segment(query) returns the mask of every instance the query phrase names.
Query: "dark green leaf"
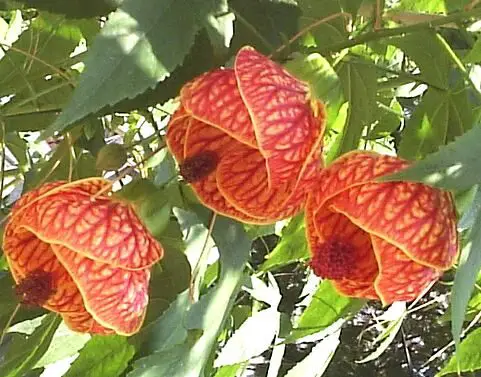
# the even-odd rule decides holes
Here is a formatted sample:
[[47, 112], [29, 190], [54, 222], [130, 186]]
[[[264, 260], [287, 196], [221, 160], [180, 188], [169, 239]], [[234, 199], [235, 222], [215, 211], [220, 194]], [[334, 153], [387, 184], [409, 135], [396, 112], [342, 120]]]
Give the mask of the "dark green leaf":
[[472, 48], [469, 52], [464, 58], [464, 62], [469, 63], [480, 63], [481, 61], [481, 38], [478, 38], [476, 42]]
[[121, 4], [123, 0], [71, 0], [67, 1], [61, 0], [17, 0], [18, 3], [22, 3], [31, 7], [55, 13], [59, 13], [72, 18], [87, 18], [105, 15], [111, 12]]
[[[410, 33], [403, 36], [390, 39], [388, 42], [403, 50], [411, 59], [415, 61], [421, 72], [421, 76], [423, 80], [437, 88], [444, 89], [448, 89], [448, 78], [451, 62], [451, 58], [441, 37], [435, 31], [424, 30], [422, 32]], [[436, 64], [432, 64], [435, 60]]]
[[302, 314], [287, 340], [290, 342], [315, 333], [325, 329], [337, 320], [352, 313], [356, 312], [364, 305], [364, 301], [347, 297], [339, 294], [329, 281], [325, 280], [319, 286], [312, 298], [312, 301]]
[[464, 190], [481, 181], [481, 169], [479, 169], [479, 146], [481, 142], [481, 127], [477, 125], [448, 145], [441, 147], [438, 152], [429, 155], [423, 160], [413, 164], [412, 166], [398, 173], [383, 178], [382, 181], [391, 181], [404, 180], [424, 182], [424, 183], [449, 190]]
[[5, 355], [2, 361], [0, 359], [0, 374], [4, 377], [21, 377], [25, 373], [31, 369], [47, 350], [55, 332], [61, 321], [61, 317], [52, 313], [43, 318], [41, 325], [37, 327], [31, 335], [21, 335], [15, 333], [7, 337], [5, 343], [0, 349], [0, 353]]
[[94, 336], [85, 346], [81, 351], [79, 356], [74, 362], [70, 368], [64, 376], [67, 377], [118, 377], [127, 367], [129, 362], [135, 354], [135, 348], [128, 341], [126, 337], [114, 335], [108, 336]]
[[335, 141], [328, 154], [328, 161], [332, 161], [336, 157], [353, 149], [357, 149], [364, 127], [368, 126], [373, 119], [376, 108], [376, 69], [371, 63], [360, 58], [355, 60], [347, 60], [338, 64], [337, 71], [343, 87], [344, 97], [348, 102], [347, 117], [344, 125], [342, 129], [336, 131], [340, 133], [336, 136]]
[[481, 353], [479, 352], [481, 347], [481, 327], [471, 332], [461, 343], [455, 355], [452, 356], [445, 367], [436, 376], [442, 376], [451, 373], [456, 374], [458, 371], [458, 362], [460, 372], [472, 372], [481, 369]]
[[286, 225], [282, 231], [281, 239], [272, 252], [267, 256], [267, 260], [260, 266], [260, 270], [267, 271], [298, 261], [307, 259], [309, 256], [309, 252], [305, 234], [305, 226], [304, 217], [302, 213], [291, 219], [287, 226]]
[[399, 155], [405, 158], [412, 159], [419, 159], [424, 157], [430, 153], [435, 152], [439, 147], [453, 140], [471, 128], [473, 120], [472, 106], [468, 102], [466, 89], [458, 92], [444, 91], [430, 88], [423, 97], [422, 101], [417, 107], [412, 117], [406, 124], [406, 130], [403, 134], [399, 151]]
[[220, 0], [195, 1], [179, 0], [167, 0], [160, 3], [155, 0], [145, 0], [141, 2], [134, 0], [126, 0], [118, 10], [112, 14], [90, 49], [85, 62], [86, 67], [70, 102], [56, 121], [47, 131], [47, 135], [61, 130], [88, 115], [96, 112], [105, 106], [113, 105], [127, 98], [132, 98], [167, 78], [174, 69], [182, 63], [193, 44], [195, 36], [210, 14], [217, 9]]

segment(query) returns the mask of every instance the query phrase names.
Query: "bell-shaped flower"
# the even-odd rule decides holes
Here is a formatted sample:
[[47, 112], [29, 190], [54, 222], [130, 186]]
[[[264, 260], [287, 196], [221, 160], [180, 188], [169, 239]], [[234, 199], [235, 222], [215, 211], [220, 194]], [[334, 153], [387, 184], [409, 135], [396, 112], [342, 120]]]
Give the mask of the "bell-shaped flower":
[[202, 203], [217, 212], [249, 223], [267, 223], [292, 216], [304, 206], [307, 192], [314, 187], [322, 166], [321, 151], [325, 119], [324, 105], [311, 97], [308, 85], [292, 76], [279, 65], [249, 47], [244, 47], [237, 54], [233, 68], [218, 69], [198, 77], [184, 86], [180, 94], [180, 106], [170, 121], [167, 134], [167, 144], [180, 165], [181, 176], [190, 184]]
[[309, 196], [306, 206], [306, 219], [307, 235], [312, 257], [311, 266], [317, 275], [331, 280], [338, 291], [349, 296], [379, 299], [385, 304], [395, 301], [408, 301], [414, 299], [439, 278], [443, 271], [450, 268], [454, 263], [458, 248], [455, 210], [450, 193], [419, 183], [405, 182], [377, 182], [380, 176], [396, 172], [408, 166], [408, 162], [401, 159], [369, 152], [356, 151], [343, 155], [322, 172], [317, 188]]
[[61, 315], [68, 326], [74, 331], [103, 334], [115, 333], [129, 335], [138, 331], [142, 324], [148, 303], [148, 289], [151, 266], [163, 256], [163, 250], [141, 222], [130, 204], [117, 200], [102, 192], [109, 182], [100, 178], [83, 180], [71, 183], [61, 182], [48, 183], [22, 196], [14, 205], [4, 232], [3, 249], [12, 274], [17, 284], [17, 292], [22, 303], [41, 306]]

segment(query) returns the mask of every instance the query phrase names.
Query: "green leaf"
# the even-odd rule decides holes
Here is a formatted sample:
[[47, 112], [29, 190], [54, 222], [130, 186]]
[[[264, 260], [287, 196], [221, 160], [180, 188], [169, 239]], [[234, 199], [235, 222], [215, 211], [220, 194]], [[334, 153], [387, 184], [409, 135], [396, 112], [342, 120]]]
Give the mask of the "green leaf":
[[[343, 11], [343, 10], [339, 1], [324, 1], [298, 0], [299, 6], [302, 11], [302, 16], [300, 19], [300, 28], [302, 29], [317, 21], [332, 15]], [[310, 31], [316, 42], [317, 46], [324, 46], [336, 43], [347, 39], [348, 35], [346, 27], [346, 20], [341, 16], [322, 24]]]
[[[51, 67], [68, 69], [69, 55], [79, 43], [83, 36], [79, 21], [67, 20], [61, 16], [44, 13], [32, 21], [28, 30], [23, 32], [20, 37], [14, 44], [14, 49], [9, 49], [4, 57], [0, 61], [0, 97], [20, 92], [28, 93], [32, 80], [42, 80], [48, 85], [49, 81], [44, 79], [44, 75], [51, 74], [55, 77], [65, 81], [65, 77], [58, 76], [58, 72]], [[35, 91], [29, 95], [36, 95]]]
[[266, 257], [266, 261], [260, 266], [260, 271], [267, 271], [298, 261], [307, 259], [309, 256], [309, 251], [305, 235], [305, 223], [303, 214], [300, 214], [290, 220], [287, 226], [283, 228], [280, 241], [279, 242], [271, 253]]
[[337, 320], [359, 310], [364, 305], [364, 301], [343, 296], [339, 294], [328, 280], [324, 280], [319, 286], [312, 298], [312, 301], [302, 314], [287, 340], [289, 342], [293, 341], [318, 332], [327, 328]]
[[481, 39], [478, 38], [472, 48], [468, 53], [463, 59], [465, 63], [480, 63], [481, 61]]
[[388, 136], [398, 128], [401, 123], [401, 120], [403, 116], [403, 110], [398, 101], [394, 98], [378, 98], [376, 115], [374, 117], [377, 121], [369, 131], [366, 139], [371, 140]]
[[[197, 337], [190, 337], [185, 343], [176, 346], [164, 352], [159, 352], [138, 360], [134, 365], [134, 369], [128, 377], [151, 377], [165, 375], [173, 377], [197, 377], [202, 376], [210, 357], [216, 346], [216, 340], [223, 327], [232, 307], [245, 275], [243, 271], [249, 255], [250, 242], [241, 225], [231, 220], [218, 216], [212, 234], [213, 238], [220, 252], [221, 274], [214, 288], [200, 298], [187, 312], [179, 313], [178, 319], [192, 335], [201, 334]], [[199, 208], [199, 216], [203, 219], [203, 223], [207, 225], [209, 217], [208, 212]], [[160, 345], [163, 339], [157, 339]], [[184, 211], [178, 211], [181, 216]]]
[[[461, 251], [458, 268], [455, 277], [451, 297], [452, 333], [456, 344], [459, 344], [461, 334], [465, 316], [466, 309], [468, 305], [476, 279], [481, 267], [481, 211], [478, 211], [473, 226], [470, 230], [465, 241], [465, 244]], [[473, 202], [476, 204], [481, 196], [481, 192], [478, 191]]]
[[123, 0], [71, 0], [67, 1], [61, 0], [17, 0], [18, 3], [22, 3], [28, 6], [55, 13], [59, 13], [72, 18], [87, 18], [105, 15], [112, 11], [121, 4]]
[[481, 127], [477, 125], [448, 145], [440, 147], [438, 152], [428, 155], [425, 159], [415, 163], [403, 171], [382, 178], [381, 181], [392, 181], [405, 180], [422, 182], [433, 186], [450, 190], [465, 190], [477, 183], [481, 181], [481, 169], [479, 169], [479, 146], [481, 142]]
[[340, 107], [344, 101], [343, 90], [338, 75], [328, 61], [318, 53], [314, 53], [307, 55], [299, 55], [285, 64], [285, 68], [292, 74], [301, 80], [309, 83], [310, 89], [313, 97], [320, 100], [325, 104], [328, 116], [326, 124], [330, 125], [337, 115]]
[[84, 345], [91, 339], [90, 334], [78, 333], [71, 330], [62, 322], [53, 336], [50, 346], [47, 351], [35, 365], [35, 368], [40, 368], [72, 356], [84, 347]]
[[199, 0], [166, 0], [160, 3], [155, 0], [145, 0], [140, 2], [135, 0], [126, 0], [118, 10], [113, 13], [89, 50], [85, 63], [85, 69], [69, 104], [51, 127], [47, 131], [46, 136], [59, 131], [107, 105], [113, 105], [127, 98], [132, 98], [167, 78], [174, 69], [182, 63], [193, 44], [196, 33], [200, 30], [209, 15], [216, 10], [220, 0], [203, 1]]
[[280, 314], [276, 308], [269, 308], [256, 313], [247, 319], [233, 335], [228, 340], [221, 350], [214, 364], [214, 367], [219, 367], [227, 365], [231, 365], [247, 361], [256, 356], [260, 355], [269, 348], [279, 330], [279, 326]]
[[64, 376], [67, 377], [118, 377], [127, 367], [129, 362], [135, 354], [135, 348], [128, 341], [126, 337], [114, 335], [108, 336], [94, 336], [85, 346], [80, 353], [80, 356], [75, 360], [70, 368]]
[[[448, 79], [451, 62], [451, 58], [441, 37], [436, 32], [429, 30], [423, 30], [422, 32], [410, 33], [403, 36], [390, 39], [388, 42], [404, 51], [411, 59], [415, 61], [421, 72], [420, 75], [423, 80], [439, 89], [448, 89]], [[435, 60], [436, 64], [432, 64]]]
[[454, 374], [458, 372], [458, 362], [460, 372], [472, 372], [481, 369], [481, 354], [479, 351], [481, 347], [481, 328], [477, 328], [470, 333], [461, 343], [455, 354], [451, 357], [447, 363], [436, 376], [442, 376], [450, 373]]
[[344, 95], [349, 104], [346, 121], [344, 126], [336, 137], [328, 155], [328, 161], [332, 161], [336, 157], [358, 147], [363, 129], [371, 123], [376, 109], [376, 102], [377, 76], [375, 67], [368, 61], [360, 58], [354, 60], [350, 59], [339, 63], [337, 71], [343, 87]]
[[419, 159], [423, 158], [430, 153], [437, 151], [440, 145], [446, 144], [462, 134], [472, 127], [473, 119], [472, 107], [469, 103], [467, 97], [467, 90], [457, 91], [459, 92], [441, 91], [433, 88], [429, 88], [423, 97], [422, 101], [416, 108], [411, 118], [406, 125], [406, 131], [403, 133], [399, 151], [399, 155], [405, 158], [412, 159]]
[[7, 377], [20, 377], [34, 366], [46, 352], [57, 328], [61, 321], [61, 317], [55, 314], [51, 313], [44, 318], [40, 326], [38, 326], [32, 334], [27, 336], [14, 333], [6, 338], [5, 342], [0, 349], [0, 353], [5, 355], [0, 361], [0, 375]]
[[323, 375], [329, 364], [337, 348], [340, 343], [339, 339], [340, 331], [337, 331], [330, 335], [317, 344], [305, 358], [288, 371], [285, 377], [319, 377]]

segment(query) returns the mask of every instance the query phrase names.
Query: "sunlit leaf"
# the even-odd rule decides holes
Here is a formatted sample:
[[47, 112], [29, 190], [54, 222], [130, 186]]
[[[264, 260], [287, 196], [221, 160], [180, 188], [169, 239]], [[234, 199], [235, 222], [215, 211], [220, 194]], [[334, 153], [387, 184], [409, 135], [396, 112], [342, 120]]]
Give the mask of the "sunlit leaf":
[[214, 364], [215, 367], [240, 363], [259, 355], [268, 349], [279, 329], [279, 323], [280, 315], [276, 308], [269, 308], [256, 313], [249, 317], [233, 335], [229, 339], [222, 349]]
[[5, 355], [0, 361], [0, 374], [4, 377], [21, 377], [35, 365], [46, 352], [57, 328], [61, 321], [61, 317], [54, 314], [50, 314], [42, 320], [41, 326], [40, 324], [31, 335], [21, 335], [13, 333], [11, 337], [6, 337], [5, 342], [0, 348], [0, 354]]
[[481, 353], [479, 352], [481, 344], [481, 327], [474, 330], [461, 342], [457, 351], [449, 360], [445, 366], [436, 376], [442, 376], [450, 373], [454, 374], [458, 372], [458, 362], [460, 372], [472, 372], [481, 369]]
[[321, 377], [327, 368], [340, 342], [339, 340], [340, 330], [327, 337], [317, 344], [305, 358], [288, 371], [285, 377]]
[[106, 377], [115, 377], [121, 374], [127, 367], [128, 363], [135, 353], [135, 349], [128, 341], [126, 337], [113, 335], [109, 336], [94, 336], [85, 346], [80, 353], [80, 356], [75, 360], [70, 368], [65, 375], [65, 377], [95, 377], [99, 376]]
[[365, 303], [361, 300], [350, 298], [340, 295], [335, 289], [330, 282], [326, 280], [321, 283], [314, 294], [310, 303], [304, 311], [292, 330], [288, 340], [291, 341], [302, 338], [308, 335], [314, 334], [327, 328], [337, 320], [359, 310]]
[[[86, 68], [81, 77], [79, 83], [69, 104], [52, 126], [48, 130], [46, 135], [59, 131], [105, 106], [115, 104], [126, 98], [131, 98], [141, 93], [167, 78], [174, 69], [182, 63], [193, 44], [195, 36], [211, 12], [217, 9], [219, 0], [200, 1], [172, 0], [161, 2], [150, 0], [140, 2], [133, 0], [126, 0], [118, 10], [113, 13], [89, 50], [88, 56], [85, 61]], [[118, 76], [125, 79], [117, 80]]]
[[268, 255], [266, 260], [260, 267], [261, 271], [266, 271], [291, 263], [308, 258], [309, 254], [308, 246], [305, 236], [305, 224], [303, 215], [298, 215], [290, 220], [287, 226], [282, 230], [281, 239], [272, 252]]
[[448, 145], [441, 147], [438, 152], [429, 155], [425, 159], [413, 164], [412, 166], [398, 173], [383, 178], [384, 181], [405, 180], [423, 182], [434, 186], [451, 190], [464, 190], [481, 181], [481, 171], [479, 168], [479, 146], [481, 142], [481, 127], [477, 125]]

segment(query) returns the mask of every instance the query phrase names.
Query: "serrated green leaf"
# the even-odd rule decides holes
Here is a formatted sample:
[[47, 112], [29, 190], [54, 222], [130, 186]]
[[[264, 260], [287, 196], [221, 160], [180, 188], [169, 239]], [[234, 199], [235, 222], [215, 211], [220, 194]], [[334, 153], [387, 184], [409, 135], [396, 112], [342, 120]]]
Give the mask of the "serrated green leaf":
[[390, 181], [405, 180], [422, 182], [433, 186], [450, 190], [465, 190], [477, 183], [481, 182], [481, 169], [479, 169], [479, 146], [481, 142], [481, 127], [477, 125], [448, 145], [440, 147], [439, 151], [428, 155], [425, 159], [415, 163], [403, 171], [382, 178], [381, 181]]
[[135, 354], [135, 348], [128, 341], [126, 337], [114, 335], [108, 336], [94, 336], [85, 346], [80, 353], [80, 356], [75, 360], [70, 368], [64, 376], [67, 377], [118, 377], [127, 367], [129, 362]]
[[291, 219], [288, 224], [282, 229], [281, 239], [272, 252], [266, 257], [266, 261], [258, 268], [262, 271], [267, 271], [301, 260], [307, 259], [309, 256], [309, 251], [305, 235], [305, 223], [303, 213]]
[[481, 345], [481, 327], [474, 330], [461, 342], [457, 351], [449, 360], [447, 364], [441, 369], [436, 376], [442, 376], [450, 373], [454, 374], [458, 372], [458, 362], [460, 372], [472, 372], [481, 369], [481, 355], [480, 351]]
[[269, 348], [279, 330], [279, 326], [280, 314], [276, 308], [269, 308], [256, 313], [249, 317], [240, 327], [228, 340], [221, 350], [214, 364], [214, 367], [219, 367], [227, 365], [231, 365], [247, 361], [252, 358], [261, 354]]
[[[411, 59], [415, 61], [421, 72], [420, 74], [423, 80], [437, 88], [444, 89], [448, 89], [448, 79], [451, 61], [451, 58], [446, 49], [446, 45], [442, 42], [442, 38], [434, 31], [430, 30], [423, 30], [423, 31], [407, 34], [401, 37], [392, 38], [388, 42], [403, 50]], [[432, 64], [434, 60], [437, 64]]]
[[54, 123], [47, 131], [45, 136], [61, 130], [88, 115], [96, 112], [105, 106], [113, 105], [127, 98], [132, 98], [167, 78], [174, 69], [182, 63], [193, 44], [196, 33], [200, 30], [209, 14], [217, 8], [219, 0], [202, 1], [198, 0], [168, 0], [161, 2], [154, 0], [145, 0], [141, 2], [134, 0], [126, 0], [119, 9], [112, 14], [100, 34], [96, 37], [85, 61], [85, 69], [80, 78], [79, 83], [68, 105]]
[[373, 119], [376, 109], [376, 102], [377, 76], [375, 67], [368, 61], [360, 58], [355, 60], [347, 60], [338, 64], [337, 71], [343, 87], [344, 97], [348, 102], [347, 117], [344, 127], [336, 137], [334, 143], [329, 151], [327, 160], [331, 161], [336, 157], [353, 149], [357, 149], [364, 127], [368, 126]]
[[[458, 268], [455, 277], [451, 297], [452, 334], [457, 346], [459, 343], [465, 316], [466, 309], [468, 305], [478, 273], [481, 267], [481, 212], [478, 212], [472, 228], [469, 232], [464, 246], [461, 251]], [[476, 194], [481, 196], [481, 193]]]
[[437, 151], [440, 145], [443, 145], [451, 141], [456, 137], [461, 135], [472, 127], [473, 117], [472, 109], [467, 99], [467, 90], [457, 92], [445, 91], [430, 88], [423, 97], [422, 101], [416, 108], [413, 115], [406, 125], [406, 131], [403, 133], [399, 151], [399, 155], [405, 158], [412, 159], [420, 159], [433, 152]]
[[340, 330], [327, 337], [317, 344], [305, 358], [288, 371], [285, 377], [321, 377], [324, 373], [328, 366], [340, 342], [339, 340]]
[[61, 321], [61, 317], [52, 313], [43, 318], [41, 325], [36, 328], [34, 332], [30, 335], [25, 336], [16, 334], [9, 339], [7, 338], [5, 343], [0, 349], [0, 354], [4, 354], [3, 358], [0, 362], [0, 375], [7, 377], [20, 377], [34, 366], [46, 352], [57, 328]]
[[289, 342], [293, 341], [318, 332], [327, 328], [337, 320], [353, 312], [357, 311], [364, 305], [364, 301], [343, 296], [338, 293], [329, 281], [325, 280], [319, 286], [312, 298], [312, 300], [302, 314], [287, 340]]

